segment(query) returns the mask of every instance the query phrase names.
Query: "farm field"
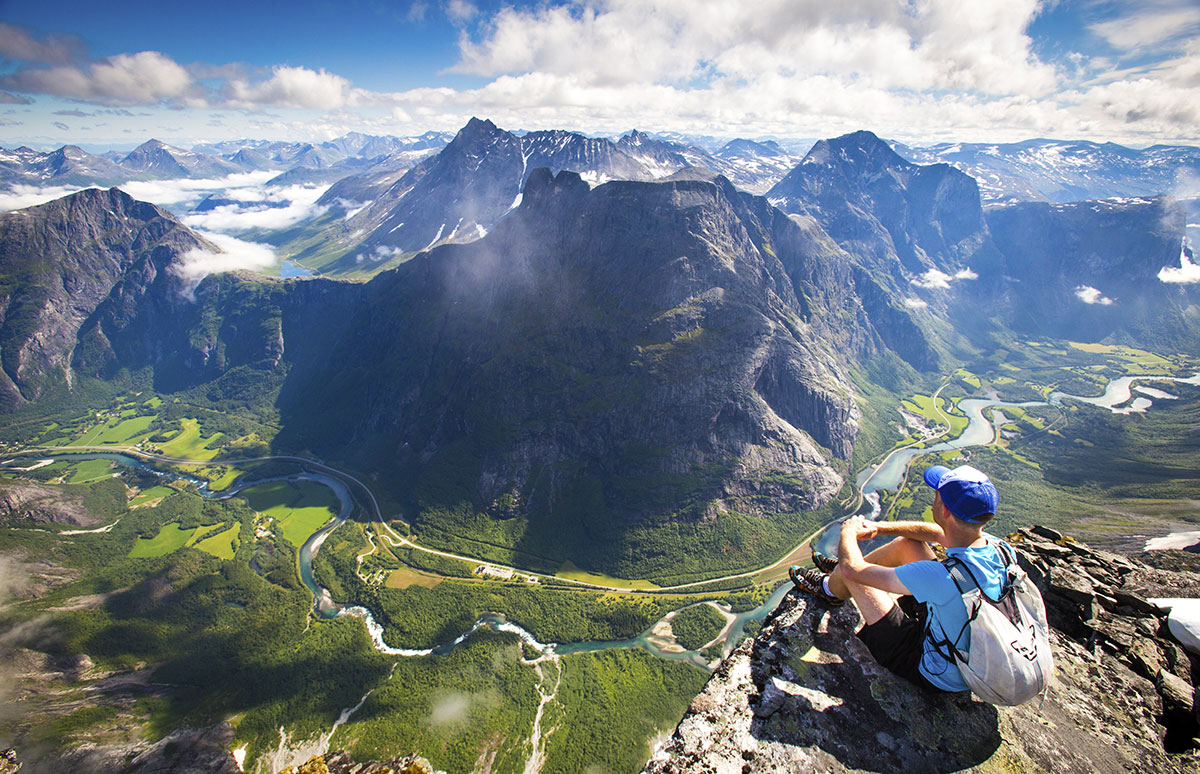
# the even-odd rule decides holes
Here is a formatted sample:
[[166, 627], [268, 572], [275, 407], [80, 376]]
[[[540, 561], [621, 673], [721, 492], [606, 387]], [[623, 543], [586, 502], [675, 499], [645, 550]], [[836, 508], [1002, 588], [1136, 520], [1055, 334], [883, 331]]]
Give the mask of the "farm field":
[[218, 454], [218, 449], [207, 448], [221, 437], [223, 433], [216, 433], [205, 439], [201, 434], [198, 420], [185, 418], [180, 420], [181, 430], [171, 439], [159, 445], [159, 450], [164, 456], [182, 459], [210, 460]]
[[286, 540], [298, 547], [314, 532], [333, 517], [337, 511], [337, 501], [328, 488], [310, 481], [273, 481], [244, 490], [238, 495], [245, 499], [252, 509], [276, 519]]

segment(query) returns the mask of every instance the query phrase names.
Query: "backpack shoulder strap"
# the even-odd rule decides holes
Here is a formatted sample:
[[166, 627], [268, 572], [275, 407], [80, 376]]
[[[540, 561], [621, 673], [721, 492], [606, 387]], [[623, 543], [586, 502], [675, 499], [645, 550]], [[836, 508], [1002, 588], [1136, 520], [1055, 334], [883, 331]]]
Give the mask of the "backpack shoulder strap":
[[[931, 626], [932, 616], [926, 618], [925, 630], [926, 636], [936, 651], [950, 663], [955, 663], [958, 644], [970, 624], [978, 614], [978, 605], [973, 612], [969, 608], [967, 622], [952, 640], [945, 631], [940, 639], [934, 634]], [[949, 556], [941, 562], [960, 595], [966, 595], [977, 588], [982, 596], [982, 590], [967, 564], [957, 557]]]
[[990, 541], [990, 544], [994, 546], [1001, 557], [1006, 567], [1018, 564], [1016, 555], [1012, 547], [1004, 540], [998, 539], [994, 541]]

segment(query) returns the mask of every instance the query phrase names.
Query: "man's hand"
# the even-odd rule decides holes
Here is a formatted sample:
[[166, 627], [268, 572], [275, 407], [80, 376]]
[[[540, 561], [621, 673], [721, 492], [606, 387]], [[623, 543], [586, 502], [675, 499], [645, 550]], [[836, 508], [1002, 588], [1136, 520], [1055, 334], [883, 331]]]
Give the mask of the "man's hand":
[[843, 523], [842, 530], [843, 534], [849, 534], [857, 541], [868, 540], [877, 536], [879, 530], [875, 522], [866, 520], [862, 517], [857, 515], [848, 519]]

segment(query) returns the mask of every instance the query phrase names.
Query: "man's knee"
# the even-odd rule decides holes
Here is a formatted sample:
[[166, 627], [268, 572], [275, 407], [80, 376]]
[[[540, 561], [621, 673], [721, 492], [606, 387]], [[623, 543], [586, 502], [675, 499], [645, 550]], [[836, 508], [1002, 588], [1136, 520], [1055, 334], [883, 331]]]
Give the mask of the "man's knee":
[[905, 558], [904, 563], [924, 560], [935, 559], [935, 555], [928, 543], [917, 539], [905, 537], [897, 537], [894, 542], [898, 544], [898, 550]]

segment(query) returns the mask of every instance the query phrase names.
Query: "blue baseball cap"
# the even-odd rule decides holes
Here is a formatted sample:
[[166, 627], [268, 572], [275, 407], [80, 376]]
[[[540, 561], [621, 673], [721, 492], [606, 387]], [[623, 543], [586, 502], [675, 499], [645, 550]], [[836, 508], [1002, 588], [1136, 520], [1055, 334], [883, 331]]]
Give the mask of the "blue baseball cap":
[[998, 504], [998, 491], [986, 474], [968, 465], [961, 466], [952, 470], [945, 466], [935, 464], [924, 472], [925, 483], [940, 493], [942, 502], [953, 515], [965, 522], [975, 523], [982, 517], [994, 514]]

